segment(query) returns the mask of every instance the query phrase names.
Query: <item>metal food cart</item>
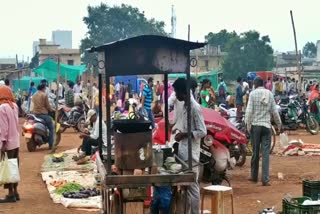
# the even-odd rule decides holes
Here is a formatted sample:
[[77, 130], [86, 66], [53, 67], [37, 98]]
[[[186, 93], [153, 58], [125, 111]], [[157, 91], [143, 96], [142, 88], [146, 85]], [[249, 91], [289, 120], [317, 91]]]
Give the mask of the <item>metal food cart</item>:
[[[98, 52], [98, 65], [100, 74], [99, 87], [100, 92], [102, 88], [101, 72], [105, 72], [105, 77], [106, 85], [110, 85], [110, 77], [126, 75], [164, 75], [165, 95], [165, 118], [166, 122], [165, 129], [166, 140], [168, 143], [168, 129], [169, 125], [168, 114], [168, 92], [167, 88], [168, 82], [168, 74], [175, 73], [185, 73], [187, 77], [187, 108], [188, 138], [188, 169], [186, 173], [162, 175], [164, 174], [146, 174], [137, 176], [133, 175], [111, 175], [111, 167], [112, 163], [111, 156], [111, 117], [110, 100], [106, 98], [107, 134], [107, 157], [105, 161], [102, 155], [102, 117], [99, 117], [100, 129], [100, 155], [97, 159], [97, 167], [101, 177], [103, 208], [103, 213], [111, 213], [110, 198], [110, 189], [115, 188], [132, 188], [145, 186], [145, 187], [154, 185], [187, 186], [196, 181], [196, 175], [192, 171], [191, 128], [190, 85], [190, 57], [189, 52], [191, 50], [203, 47], [205, 43], [192, 42], [160, 36], [152, 35], [144, 35], [122, 40], [96, 47], [92, 47], [89, 52]], [[106, 87], [106, 94], [109, 94], [110, 88]], [[100, 102], [100, 113], [102, 111], [102, 102]], [[122, 207], [120, 212], [122, 214]], [[102, 92], [100, 95], [100, 101]]]

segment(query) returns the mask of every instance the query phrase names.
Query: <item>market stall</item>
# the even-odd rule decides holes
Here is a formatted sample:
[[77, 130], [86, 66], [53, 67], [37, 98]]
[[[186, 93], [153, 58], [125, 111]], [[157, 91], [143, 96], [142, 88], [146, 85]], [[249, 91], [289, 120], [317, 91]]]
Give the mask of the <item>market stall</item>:
[[[196, 181], [196, 175], [192, 172], [191, 129], [190, 82], [190, 50], [203, 47], [206, 43], [197, 43], [160, 36], [148, 35], [143, 35], [91, 48], [89, 52], [98, 52], [98, 65], [100, 73], [100, 82], [99, 86], [101, 92], [102, 88], [101, 72], [104, 72], [106, 77], [106, 84], [110, 85], [110, 77], [125, 75], [136, 75], [147, 74], [152, 75], [159, 74], [164, 75], [165, 86], [168, 85], [168, 74], [175, 73], [185, 73], [188, 81], [187, 88], [187, 102], [188, 146], [188, 153], [189, 159], [187, 164], [187, 169], [179, 173], [169, 173], [165, 174], [153, 173], [151, 169], [153, 165], [152, 142], [152, 131], [147, 129], [142, 132], [125, 133], [118, 130], [114, 133], [115, 154], [114, 157], [115, 165], [120, 171], [120, 175], [112, 175], [111, 136], [112, 133], [111, 124], [110, 100], [108, 98], [106, 103], [107, 119], [107, 159], [103, 159], [102, 130], [100, 130], [100, 157], [97, 157], [97, 166], [101, 177], [103, 205], [103, 213], [112, 213], [110, 195], [114, 193], [112, 189], [122, 190], [154, 186], [161, 186], [165, 185], [172, 186], [187, 186]], [[117, 212], [123, 213], [123, 206], [127, 201], [127, 197], [120, 190]], [[166, 87], [165, 92], [165, 112], [168, 112], [168, 91]], [[168, 114], [165, 114], [166, 118], [166, 123], [165, 127], [166, 133], [166, 141], [168, 141]], [[137, 123], [127, 120], [127, 126], [130, 128], [137, 126]], [[143, 169], [139, 176], [130, 173], [136, 169]], [[172, 201], [171, 212], [174, 213], [174, 199]], [[100, 127], [102, 127], [102, 117], [100, 117]], [[109, 87], [106, 87], [106, 93], [109, 94]], [[175, 195], [176, 191], [173, 191], [173, 199]], [[100, 101], [100, 113], [102, 108]]]

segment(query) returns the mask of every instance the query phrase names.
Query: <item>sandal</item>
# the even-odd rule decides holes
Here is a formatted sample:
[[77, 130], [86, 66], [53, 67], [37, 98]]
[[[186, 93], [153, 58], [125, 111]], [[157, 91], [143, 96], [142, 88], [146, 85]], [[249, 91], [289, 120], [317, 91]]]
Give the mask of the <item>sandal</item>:
[[0, 203], [15, 203], [16, 201], [16, 197], [14, 196], [8, 196], [8, 195], [4, 198], [0, 199]]
[[15, 194], [16, 201], [20, 201], [20, 195], [19, 194]]

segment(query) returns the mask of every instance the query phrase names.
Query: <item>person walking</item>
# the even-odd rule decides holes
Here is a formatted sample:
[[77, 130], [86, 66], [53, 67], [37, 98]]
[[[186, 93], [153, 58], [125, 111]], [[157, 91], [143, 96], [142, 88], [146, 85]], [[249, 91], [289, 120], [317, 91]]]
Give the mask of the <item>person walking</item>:
[[53, 112], [53, 109], [51, 108], [47, 94], [45, 93], [46, 87], [46, 85], [42, 84], [40, 84], [37, 89], [39, 89], [38, 90], [32, 98], [33, 107], [32, 112], [35, 116], [44, 120], [49, 130], [49, 149], [52, 149], [54, 138], [54, 128], [52, 118], [48, 113]]
[[258, 77], [254, 80], [254, 84], [256, 89], [250, 93], [248, 105], [246, 110], [246, 114], [245, 121], [247, 127], [247, 131], [250, 132], [251, 139], [253, 152], [252, 151], [251, 168], [251, 176], [249, 180], [256, 183], [258, 179], [260, 152], [260, 147], [262, 150], [262, 175], [261, 180], [263, 186], [270, 186], [269, 169], [269, 157], [271, 142], [271, 138], [272, 134], [271, 129], [272, 127], [271, 122], [271, 118], [273, 118], [280, 132], [282, 131], [282, 126], [281, 121], [276, 105], [273, 95], [271, 92], [263, 87], [263, 78]]
[[226, 97], [227, 87], [223, 79], [221, 78], [217, 88], [218, 96], [218, 105], [223, 104], [227, 103], [226, 102]]
[[68, 80], [67, 85], [68, 85], [65, 93], [65, 105], [70, 108], [74, 107], [74, 97], [73, 84], [74, 86], [73, 82], [69, 81]]
[[[19, 126], [18, 115], [19, 113], [18, 106], [16, 105], [14, 97], [10, 88], [6, 86], [0, 86], [0, 122], [1, 120], [0, 127], [0, 152], [6, 152], [9, 159], [19, 158], [20, 137], [19, 132]], [[4, 189], [8, 189], [8, 193], [5, 197], [0, 199], [0, 203], [11, 203], [21, 199], [20, 198], [17, 188], [19, 183], [9, 183], [4, 185]]]
[[200, 103], [202, 107], [209, 108], [210, 96], [209, 90], [208, 90], [210, 87], [210, 81], [208, 79], [204, 79], [202, 83], [202, 85], [200, 93]]
[[35, 84], [36, 83], [32, 82], [31, 81], [30, 86], [28, 90], [28, 113], [30, 112], [31, 100], [33, 95], [36, 93], [37, 89], [35, 88]]
[[[173, 85], [176, 97], [179, 102], [183, 102], [183, 107], [175, 109], [175, 114], [180, 116], [177, 119], [173, 132], [175, 135], [175, 141], [179, 143], [178, 156], [184, 161], [188, 161], [188, 124], [186, 123], [187, 119], [187, 108], [186, 104], [187, 98], [187, 89], [186, 87], [187, 83], [186, 79], [182, 78], [178, 78]], [[200, 150], [200, 144], [201, 138], [206, 136], [207, 132], [202, 113], [201, 107], [196, 101], [192, 95], [190, 96], [191, 114], [191, 125], [192, 145], [192, 157], [193, 165], [199, 164]], [[198, 167], [194, 167], [193, 170], [196, 174], [196, 181], [187, 188], [183, 190], [181, 199], [186, 201], [186, 211], [183, 201], [178, 208], [179, 213], [187, 213], [198, 214], [200, 209], [200, 189], [198, 179], [199, 171]]]
[[237, 121], [241, 122], [242, 116], [243, 100], [244, 94], [245, 96], [248, 89], [247, 88], [243, 89], [242, 82], [243, 81], [241, 77], [238, 77], [237, 82], [238, 83], [236, 89], [236, 106], [237, 110], [236, 113]]
[[153, 92], [152, 87], [153, 89], [153, 78], [150, 77], [148, 80], [148, 84], [146, 84], [142, 92], [142, 96], [141, 103], [142, 108], [147, 111], [149, 120], [151, 121], [152, 127], [153, 128], [155, 127], [154, 118], [151, 107], [152, 107], [153, 96]]

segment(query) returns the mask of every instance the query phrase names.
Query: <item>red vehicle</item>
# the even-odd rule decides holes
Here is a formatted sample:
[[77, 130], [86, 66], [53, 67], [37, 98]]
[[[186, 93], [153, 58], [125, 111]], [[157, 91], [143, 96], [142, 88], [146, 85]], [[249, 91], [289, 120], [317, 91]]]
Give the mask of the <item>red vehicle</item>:
[[[201, 140], [200, 161], [204, 165], [203, 174], [203, 180], [212, 182], [214, 184], [220, 184], [224, 180], [228, 181], [225, 175], [227, 167], [236, 165], [240, 166], [244, 165], [246, 158], [246, 151], [247, 139], [245, 135], [234, 127], [229, 121], [224, 118], [217, 112], [211, 109], [206, 108], [202, 108], [204, 119], [207, 129], [207, 136]], [[161, 145], [165, 145], [165, 121], [163, 119], [158, 122], [153, 134], [153, 142]], [[173, 118], [173, 114], [170, 112], [169, 120]]]

